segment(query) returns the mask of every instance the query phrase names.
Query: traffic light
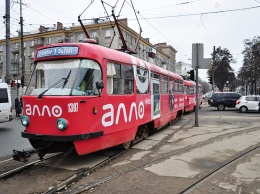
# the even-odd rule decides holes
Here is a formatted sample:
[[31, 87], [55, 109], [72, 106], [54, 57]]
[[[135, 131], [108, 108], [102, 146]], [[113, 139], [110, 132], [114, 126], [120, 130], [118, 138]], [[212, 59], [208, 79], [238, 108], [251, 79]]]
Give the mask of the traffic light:
[[213, 83], [212, 76], [209, 76], [208, 78], [209, 82], [208, 83], [212, 84]]
[[189, 79], [194, 81], [195, 79], [194, 74], [194, 70], [190, 70], [190, 71], [186, 73], [190, 74], [189, 78], [188, 76]]

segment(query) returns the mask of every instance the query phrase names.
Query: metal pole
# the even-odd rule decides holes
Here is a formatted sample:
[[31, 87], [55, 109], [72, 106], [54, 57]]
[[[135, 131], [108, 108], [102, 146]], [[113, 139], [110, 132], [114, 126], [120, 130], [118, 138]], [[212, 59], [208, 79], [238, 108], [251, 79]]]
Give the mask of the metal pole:
[[214, 94], [214, 75], [215, 61], [215, 45], [213, 48], [213, 59], [212, 72], [212, 90]]
[[196, 66], [195, 71], [196, 69], [196, 99], [195, 114], [195, 127], [199, 127], [198, 119], [199, 103], [199, 97], [198, 93], [199, 95], [198, 82], [198, 77], [199, 61], [199, 48], [198, 50], [199, 44], [196, 45], [197, 49], [197, 57]]
[[19, 94], [18, 90], [19, 91], [18, 85], [19, 71], [19, 60], [18, 59], [19, 55], [17, 53], [17, 60], [16, 58], [17, 66], [17, 81], [16, 85], [17, 89], [17, 98], [19, 98], [18, 92]]
[[10, 84], [10, 73], [11, 75], [10, 70], [10, 0], [6, 0], [6, 17], [5, 15], [6, 19], [6, 78], [5, 82], [9, 84]]
[[21, 42], [20, 46], [21, 44], [21, 55], [20, 53], [21, 60], [22, 70], [21, 81], [21, 85], [23, 89], [24, 86], [24, 80], [25, 68], [24, 53], [24, 47], [23, 32], [23, 24], [22, 9], [22, 0], [20, 0], [20, 30]]

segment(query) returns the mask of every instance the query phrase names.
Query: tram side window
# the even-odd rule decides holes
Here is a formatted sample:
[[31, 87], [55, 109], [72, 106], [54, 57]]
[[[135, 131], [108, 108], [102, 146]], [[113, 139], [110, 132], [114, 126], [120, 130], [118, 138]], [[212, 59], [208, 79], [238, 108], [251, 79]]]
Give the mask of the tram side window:
[[162, 94], [168, 94], [168, 77], [166, 76], [162, 76]]
[[185, 95], [189, 94], [189, 87], [188, 86], [184, 86], [184, 93]]
[[179, 93], [183, 93], [184, 91], [184, 86], [183, 81], [180, 81], [179, 88]]
[[202, 89], [203, 88], [199, 87], [199, 93], [202, 94]]
[[174, 79], [172, 78], [170, 78], [169, 87], [169, 92], [170, 94], [174, 93]]
[[107, 65], [107, 90], [108, 94], [132, 94], [133, 92], [133, 68], [134, 67], [125, 65], [112, 63], [109, 62]]
[[148, 70], [143, 69], [139, 68], [135, 69], [137, 70], [136, 87], [136, 93], [139, 94], [148, 94], [149, 92], [149, 74]]
[[195, 88], [192, 84], [192, 86], [190, 86], [190, 93], [188, 94], [194, 94], [195, 92]]
[[175, 80], [175, 93], [179, 93], [179, 80]]

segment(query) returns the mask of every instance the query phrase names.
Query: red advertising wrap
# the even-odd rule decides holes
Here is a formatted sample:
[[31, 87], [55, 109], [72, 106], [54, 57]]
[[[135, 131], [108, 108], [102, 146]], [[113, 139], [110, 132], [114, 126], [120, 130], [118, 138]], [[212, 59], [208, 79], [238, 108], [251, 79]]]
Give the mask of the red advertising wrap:
[[[185, 82], [181, 76], [169, 71], [125, 53], [93, 44], [85, 43], [62, 43], [41, 47], [36, 53], [34, 61], [35, 67], [27, 88], [26, 93], [23, 97], [24, 115], [21, 119], [26, 129], [22, 134], [23, 137], [28, 138], [34, 148], [40, 148], [47, 147], [46, 152], [51, 152], [63, 150], [67, 147], [74, 146], [78, 154], [81, 155], [104, 149], [112, 146], [121, 145], [126, 149], [130, 146], [131, 141], [140, 138], [146, 138], [151, 130], [160, 128], [183, 114], [184, 110], [189, 111], [183, 108], [186, 101], [184, 94], [184, 88]], [[186, 97], [194, 104], [194, 97]]]

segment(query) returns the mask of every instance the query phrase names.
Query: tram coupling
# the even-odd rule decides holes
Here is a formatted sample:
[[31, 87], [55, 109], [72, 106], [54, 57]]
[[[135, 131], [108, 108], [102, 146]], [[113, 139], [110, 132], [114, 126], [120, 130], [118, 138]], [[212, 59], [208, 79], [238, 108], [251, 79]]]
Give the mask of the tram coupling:
[[31, 154], [35, 153], [35, 151], [26, 151], [22, 150], [24, 151], [13, 150], [13, 159], [17, 161], [23, 162], [27, 162], [31, 156]]
[[27, 162], [31, 156], [33, 154], [37, 153], [40, 158], [40, 160], [43, 160], [43, 158], [47, 152], [45, 151], [53, 144], [48, 144], [48, 145], [39, 149], [28, 151], [26, 151], [22, 150], [24, 151], [13, 150], [13, 159], [17, 161], [23, 162]]

